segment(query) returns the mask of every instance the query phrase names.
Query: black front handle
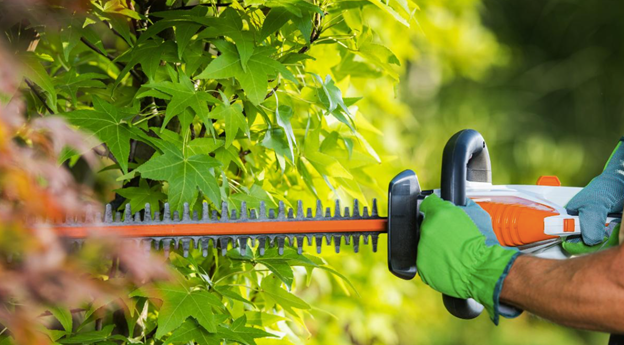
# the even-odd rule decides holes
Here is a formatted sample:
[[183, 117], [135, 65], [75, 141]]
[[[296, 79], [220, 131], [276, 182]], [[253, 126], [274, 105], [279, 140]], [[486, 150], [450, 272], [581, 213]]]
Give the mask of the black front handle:
[[[456, 133], [447, 143], [444, 149], [443, 156], [441, 184], [441, 198], [452, 202], [456, 205], [466, 206], [466, 181], [483, 182], [491, 183], [491, 164], [486, 144], [481, 134], [474, 130], [468, 129]], [[472, 299], [462, 299], [443, 295], [444, 305], [451, 314], [461, 319], [474, 319], [483, 312], [483, 306]]]
[[488, 151], [484, 140], [480, 133], [474, 130], [468, 129], [456, 133], [447, 143], [444, 149], [443, 155], [441, 185], [441, 195], [442, 199], [450, 201], [457, 205], [463, 206], [466, 205], [466, 181], [483, 182], [492, 183], [491, 170], [491, 165]]

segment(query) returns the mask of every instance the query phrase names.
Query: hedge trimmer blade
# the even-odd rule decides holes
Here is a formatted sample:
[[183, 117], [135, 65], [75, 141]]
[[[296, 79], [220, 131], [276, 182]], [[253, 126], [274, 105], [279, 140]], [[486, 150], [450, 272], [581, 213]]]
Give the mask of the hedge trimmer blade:
[[219, 248], [222, 255], [226, 254], [229, 246], [237, 247], [244, 256], [248, 247], [258, 247], [258, 255], [264, 255], [267, 245], [271, 247], [277, 246], [279, 254], [283, 254], [287, 239], [290, 246], [295, 246], [301, 255], [305, 238], [311, 246], [314, 241], [319, 254], [324, 240], [328, 246], [333, 242], [336, 252], [340, 251], [342, 240], [348, 245], [352, 242], [355, 253], [359, 251], [360, 239], [367, 245], [370, 239], [373, 251], [377, 250], [378, 234], [387, 232], [387, 219], [378, 216], [376, 200], [373, 200], [371, 211], [365, 206], [360, 214], [359, 200], [355, 200], [351, 211], [348, 206], [341, 211], [340, 203], [336, 200], [333, 215], [329, 206], [324, 210], [321, 202], [317, 201], [314, 216], [310, 207], [305, 213], [301, 200], [297, 202], [297, 211], [290, 208], [286, 211], [284, 204], [280, 202], [277, 209], [267, 209], [265, 203], [261, 202], [258, 209], [248, 209], [245, 202], [241, 203], [240, 217], [235, 209], [229, 211], [227, 203], [223, 203], [220, 212], [210, 209], [207, 203], [203, 203], [201, 218], [196, 211], [191, 215], [188, 204], [184, 204], [184, 210], [180, 219], [178, 211], [170, 212], [169, 204], [165, 204], [163, 214], [157, 211], [153, 217], [148, 203], [143, 212], [137, 212], [133, 215], [129, 204], [126, 204], [123, 220], [120, 212], [113, 213], [111, 205], [107, 204], [104, 216], [87, 212], [84, 220], [67, 220], [64, 224], [54, 226], [54, 230], [62, 237], [73, 243], [82, 244], [83, 239], [91, 235], [111, 235], [138, 240], [148, 249], [162, 249], [167, 256], [173, 244], [175, 250], [181, 246], [185, 257], [193, 246], [202, 249], [204, 257], [208, 254], [209, 247]]

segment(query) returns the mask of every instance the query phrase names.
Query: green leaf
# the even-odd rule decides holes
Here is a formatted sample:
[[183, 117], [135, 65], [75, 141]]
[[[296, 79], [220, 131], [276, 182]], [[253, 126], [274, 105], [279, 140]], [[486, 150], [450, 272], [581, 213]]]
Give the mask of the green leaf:
[[215, 41], [214, 43], [220, 51], [221, 55], [211, 62], [203, 72], [196, 76], [196, 79], [224, 79], [238, 76], [244, 73], [240, 65], [240, 58], [237, 53], [234, 45], [228, 42], [222, 41]]
[[63, 52], [63, 56], [65, 61], [69, 61], [69, 56], [70, 54], [80, 41], [82, 34], [82, 25], [79, 19], [72, 16], [70, 25], [60, 30], [60, 38], [62, 46]]
[[95, 31], [88, 27], [83, 27], [82, 30], [82, 34], [86, 41], [87, 41], [92, 44], [102, 52], [105, 52], [106, 50], [102, 41], [102, 36], [95, 32]]
[[310, 309], [309, 305], [298, 297], [280, 287], [280, 282], [279, 278], [272, 274], [263, 279], [261, 285], [262, 290], [265, 295], [265, 298], [269, 297], [269, 300], [287, 310], [292, 312], [292, 308], [301, 309]]
[[187, 147], [189, 154], [194, 155], [203, 154], [208, 155], [224, 145], [224, 141], [220, 139], [206, 138], [198, 138], [193, 140], [189, 143]]
[[135, 39], [134, 35], [130, 32], [130, 25], [129, 19], [122, 15], [112, 14], [112, 13], [107, 15], [108, 21], [112, 27], [114, 29], [123, 37], [124, 41], [132, 46]]
[[104, 12], [120, 14], [137, 20], [142, 20], [141, 16], [135, 11], [129, 8], [126, 2], [122, 0], [110, 0], [104, 4], [103, 10]]
[[56, 111], [57, 95], [52, 78], [50, 77], [38, 58], [32, 53], [25, 53], [20, 58], [22, 63], [24, 76], [43, 89], [48, 95], [46, 102], [54, 111]]
[[176, 37], [178, 58], [182, 59], [183, 54], [191, 39], [197, 32], [201, 26], [201, 25], [193, 23], [186, 23], [182, 23], [176, 24], [175, 37]]
[[246, 327], [247, 319], [245, 315], [243, 315], [232, 323], [230, 330], [236, 333], [236, 335], [246, 340], [248, 344], [256, 345], [254, 339], [261, 338], [272, 337], [276, 337], [276, 335], [267, 332], [261, 329], [256, 328], [252, 327]]
[[111, 333], [115, 326], [113, 325], [106, 325], [102, 330], [98, 331], [94, 331], [79, 333], [71, 337], [57, 340], [58, 343], [65, 344], [89, 344], [103, 341], [108, 339]]
[[410, 27], [408, 20], [407, 20], [391, 7], [390, 7], [388, 3], [380, 0], [368, 0], [372, 3], [376, 5], [376, 6], [392, 16], [395, 20], [407, 27]]
[[119, 163], [120, 167], [124, 173], [128, 173], [128, 159], [130, 151], [129, 140], [138, 136], [134, 133], [137, 129], [128, 127], [125, 120], [135, 114], [129, 109], [121, 109], [93, 95], [93, 104], [94, 110], [76, 110], [63, 115], [73, 124], [89, 131], [107, 145], [112, 153]]
[[256, 308], [255, 304], [252, 302], [246, 299], [238, 293], [229, 289], [230, 288], [224, 287], [216, 286], [215, 285], [214, 290], [225, 297], [227, 297], [244, 303]]
[[[136, 45], [140, 45], [146, 42], [153, 37], [164, 30], [172, 27], [181, 22], [181, 20], [159, 20], [154, 23], [147, 28], [139, 37], [137, 41]], [[188, 20], [182, 20], [185, 21], [190, 21]]]
[[274, 151], [278, 155], [288, 158], [292, 162], [294, 162], [294, 159], [291, 148], [289, 145], [285, 132], [283, 128], [273, 128], [267, 130], [261, 144], [263, 146]]
[[187, 47], [184, 53], [183, 58], [185, 65], [185, 71], [187, 75], [193, 75], [199, 67], [205, 63], [209, 62], [211, 59], [210, 55], [204, 51], [205, 45], [203, 41], [199, 40], [190, 43]]
[[264, 190], [260, 185], [254, 184], [249, 188], [245, 187], [241, 188], [244, 193], [238, 193], [234, 194], [229, 198], [233, 201], [236, 201], [237, 204], [239, 204], [243, 201], [245, 201], [248, 208], [258, 208], [261, 202], [265, 202], [268, 207], [275, 207], [275, 202], [271, 198], [266, 190]]
[[291, 107], [283, 105], [279, 105], [276, 109], [276, 118], [277, 122], [285, 131], [287, 139], [291, 157], [294, 157], [294, 148], [296, 145], [296, 141], [295, 137], [290, 120], [293, 115], [293, 111]]
[[292, 18], [295, 16], [289, 11], [281, 7], [275, 7], [277, 8], [272, 8], [264, 20], [259, 39], [259, 41], [263, 41], [270, 35], [277, 31]]
[[160, 185], [149, 186], [146, 180], [141, 179], [138, 187], [129, 187], [115, 190], [113, 191], [129, 200], [131, 206], [132, 212], [137, 212], [143, 210], [146, 204], [150, 204], [152, 212], [154, 212], [159, 209], [159, 202], [166, 199], [166, 195], [160, 191]]
[[238, 149], [234, 146], [230, 146], [229, 148], [222, 147], [218, 148], [215, 152], [215, 158], [223, 163], [223, 168], [228, 167], [231, 162], [233, 162], [244, 171], [246, 171], [245, 167], [239, 155]]
[[65, 308], [57, 307], [53, 307], [49, 309], [49, 310], [56, 319], [60, 322], [63, 327], [65, 331], [71, 333], [72, 331], [73, 324], [72, 315], [69, 309]]
[[158, 328], [156, 332], [155, 337], [159, 339], [166, 334], [174, 330], [184, 323], [189, 317], [193, 317], [205, 330], [211, 333], [215, 333], [217, 329], [213, 311], [213, 307], [220, 309], [224, 307], [219, 298], [205, 290], [193, 289], [189, 286], [184, 277], [178, 274], [175, 283], [160, 284], [157, 289], [161, 294], [163, 303], [158, 316]]
[[221, 344], [221, 337], [213, 332], [211, 334], [201, 327], [193, 320], [187, 320], [167, 338], [166, 343], [174, 343], [172, 344], [182, 343], [186, 344], [194, 342], [200, 345], [217, 345]]
[[161, 131], [165, 128], [168, 122], [175, 116], [181, 113], [187, 108], [191, 108], [200, 118], [204, 118], [208, 116], [208, 103], [219, 103], [219, 101], [208, 93], [203, 91], [197, 91], [189, 78], [181, 72], [179, 78], [179, 83], [176, 83], [167, 81], [145, 85], [145, 87], [149, 87], [168, 94], [172, 97], [166, 108], [165, 117], [162, 124]]
[[148, 178], [167, 181], [169, 185], [169, 202], [174, 210], [181, 210], [184, 202], [188, 202], [191, 209], [197, 199], [198, 189], [215, 204], [219, 204], [221, 198], [218, 184], [215, 175], [214, 168], [221, 166], [221, 163], [208, 155], [202, 154], [194, 154], [185, 155], [180, 148], [173, 144], [163, 142], [163, 146], [166, 150], [164, 154], [160, 156], [155, 156], [136, 169], [141, 173], [143, 178]]
[[249, 68], [246, 73], [240, 66], [240, 58], [236, 55], [233, 44], [226, 42], [216, 43], [222, 54], [210, 63], [205, 70], [196, 77], [198, 79], [217, 79], [236, 78], [247, 95], [248, 99], [255, 105], [260, 104], [265, 98], [267, 94], [268, 82], [269, 76], [280, 74], [286, 78], [296, 83], [297, 81], [289, 70], [284, 67], [281, 63], [269, 57], [270, 51], [265, 49], [256, 52], [250, 58], [247, 64]]
[[283, 321], [287, 321], [288, 319], [282, 316], [271, 313], [262, 312], [256, 311], [246, 311], [245, 314], [247, 318], [247, 324], [263, 327], [270, 326], [278, 322]]
[[106, 86], [100, 79], [108, 79], [109, 77], [103, 74], [95, 73], [90, 73], [78, 74], [74, 67], [67, 72], [53, 80], [55, 87], [59, 90], [58, 94], [62, 94], [71, 99], [74, 107], [76, 106], [77, 102], [78, 91], [82, 88], [105, 88]]
[[215, 107], [207, 116], [204, 122], [207, 126], [212, 124], [209, 119], [225, 120], [225, 133], [226, 137], [225, 144], [225, 148], [228, 148], [236, 138], [239, 131], [249, 135], [249, 128], [243, 112], [243, 107], [239, 102], [231, 105], [221, 104]]
[[292, 289], [292, 285], [294, 278], [293, 271], [289, 264], [288, 264], [286, 260], [274, 260], [266, 259], [261, 257], [256, 260], [261, 263], [265, 266], [283, 282], [287, 286], [289, 290]]
[[131, 50], [116, 59], [116, 61], [126, 61], [125, 66], [119, 74], [115, 82], [115, 86], [126, 76], [131, 69], [138, 64], [140, 64], [145, 75], [151, 80], [153, 80], [160, 65], [161, 61], [177, 61], [176, 50], [176, 46], [172, 41], [159, 42], [155, 40], [151, 40], [141, 45], [136, 46]]
[[311, 39], [313, 22], [313, 18], [314, 14], [310, 11], [302, 11], [302, 15], [298, 18], [297, 17], [293, 18], [293, 22], [294, 22], [304, 38], [307, 44], [311, 44]]
[[327, 176], [347, 178], [348, 179], [352, 179], [353, 177], [341, 164], [336, 158], [321, 152], [319, 139], [320, 133], [320, 128], [309, 134], [306, 138], [303, 146], [304, 146], [303, 155], [321, 175]]
[[242, 19], [237, 11], [231, 7], [229, 7], [223, 11], [219, 18], [219, 28], [215, 27], [218, 31], [220, 35], [228, 36], [233, 39], [236, 44], [236, 48], [240, 59], [240, 64], [243, 71], [247, 72], [247, 63], [251, 57], [254, 51], [254, 47], [253, 34], [248, 31], [243, 31], [243, 24]]
[[355, 125], [347, 106], [343, 99], [341, 90], [336, 85], [329, 75], [327, 75], [324, 83], [320, 76], [315, 75], [316, 79], [321, 85], [323, 92], [318, 92], [322, 102], [326, 106], [329, 113], [333, 115], [336, 119], [345, 124], [355, 133]]

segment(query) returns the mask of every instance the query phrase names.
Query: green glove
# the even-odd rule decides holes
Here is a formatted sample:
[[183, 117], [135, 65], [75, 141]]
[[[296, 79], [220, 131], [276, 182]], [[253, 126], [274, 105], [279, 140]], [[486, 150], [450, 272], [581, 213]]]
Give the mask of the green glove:
[[612, 222], [605, 228], [606, 234], [603, 241], [600, 244], [591, 246], [586, 244], [578, 238], [576, 239], [567, 239], [562, 242], [562, 247], [568, 254], [575, 255], [587, 254], [591, 253], [619, 245], [620, 223], [616, 222]]
[[428, 197], [422, 202], [420, 210], [424, 215], [418, 248], [417, 269], [423, 282], [440, 292], [450, 296], [466, 299], [473, 298], [484, 306], [494, 323], [498, 324], [499, 316], [513, 317], [519, 315], [518, 311], [506, 311], [499, 303], [499, 296], [505, 279], [513, 263], [519, 254], [517, 249], [503, 247], [497, 244], [488, 214], [472, 201], [463, 209], [441, 199], [435, 194]]

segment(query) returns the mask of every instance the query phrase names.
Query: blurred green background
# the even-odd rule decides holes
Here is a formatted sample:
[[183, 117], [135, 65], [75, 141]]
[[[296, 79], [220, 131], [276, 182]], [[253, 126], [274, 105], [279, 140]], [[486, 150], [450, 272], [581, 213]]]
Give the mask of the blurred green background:
[[[352, 96], [365, 97], [359, 103], [360, 111], [372, 124], [366, 134], [382, 157], [384, 164], [371, 169], [382, 188], [398, 172], [409, 167], [416, 171], [424, 188], [438, 188], [442, 150], [446, 141], [458, 130], [472, 128], [480, 131], [488, 142], [493, 165], [493, 179], [496, 184], [533, 184], [540, 175], [557, 175], [564, 185], [583, 186], [599, 172], [623, 132], [624, 88], [624, 3], [615, 1], [543, 0], [506, 1], [494, 0], [433, 0], [417, 3], [420, 7], [409, 29], [376, 12], [366, 13], [366, 21], [401, 60], [400, 83], [395, 88], [392, 81], [381, 78], [374, 83], [343, 79], [339, 85]], [[366, 246], [363, 254], [338, 256], [325, 251], [324, 257], [351, 280], [358, 295], [318, 271], [309, 288], [300, 290], [302, 296], [318, 309], [308, 326], [311, 333], [301, 339], [307, 344], [607, 344], [608, 335], [567, 329], [526, 314], [514, 320], [505, 320], [496, 328], [484, 314], [476, 320], [464, 321], [453, 318], [444, 309], [440, 296], [421, 283], [419, 277], [412, 281], [400, 281], [387, 271], [383, 242], [381, 252], [373, 255]], [[314, 54], [331, 60], [332, 52], [318, 45]]]

